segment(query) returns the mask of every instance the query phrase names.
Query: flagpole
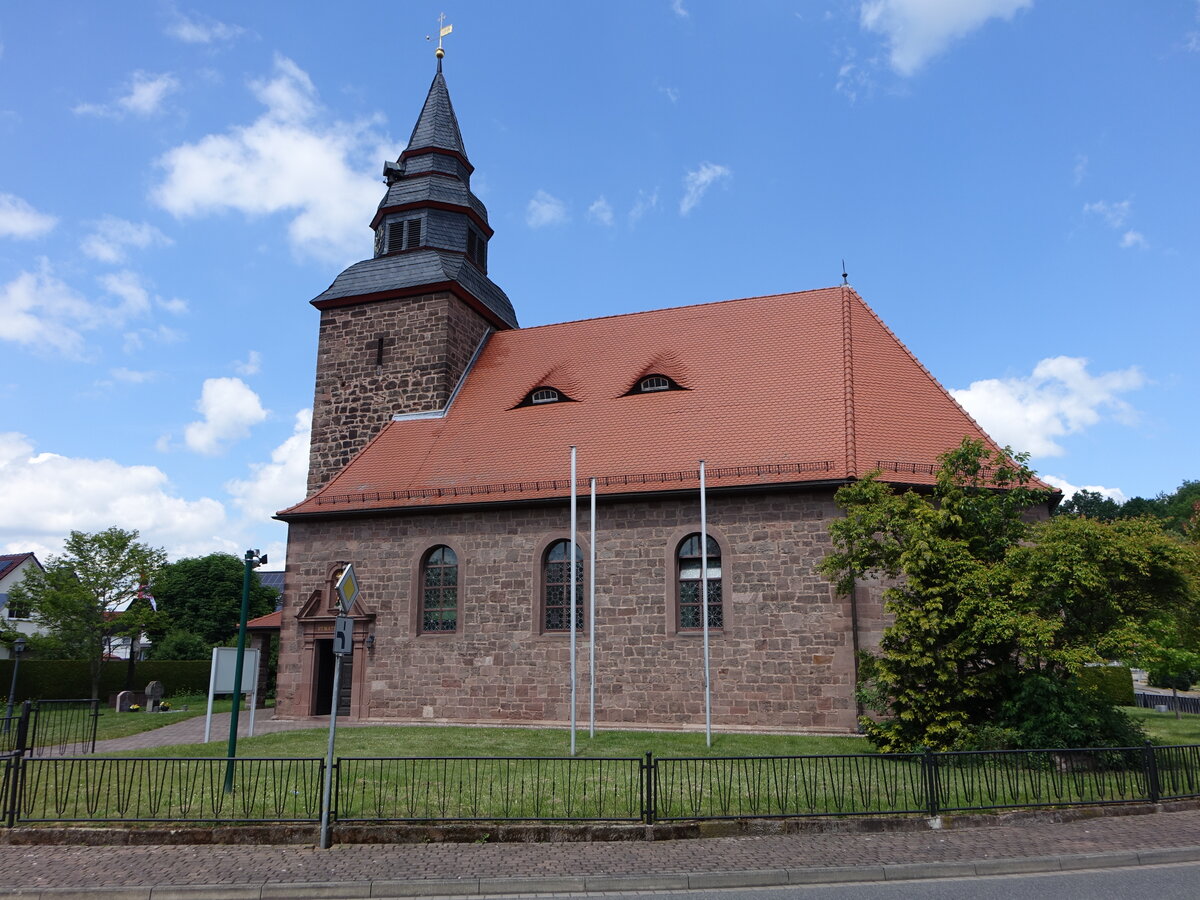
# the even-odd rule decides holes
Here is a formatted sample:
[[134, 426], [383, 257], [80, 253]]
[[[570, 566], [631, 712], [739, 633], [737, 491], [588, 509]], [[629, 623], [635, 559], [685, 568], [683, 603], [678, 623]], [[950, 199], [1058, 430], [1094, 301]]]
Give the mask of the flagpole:
[[705, 461], [700, 459], [699, 468], [700, 489], [701, 551], [702, 574], [701, 578], [703, 635], [703, 660], [705, 703], [706, 745], [711, 747], [711, 699], [709, 645], [708, 563], [707, 544]]
[[590, 688], [589, 713], [589, 737], [594, 739], [595, 733], [596, 665], [596, 652], [597, 628], [595, 614], [596, 531], [596, 477], [591, 477], [590, 482], [590, 537], [589, 560], [589, 608], [588, 619], [590, 627], [589, 658]]
[[573, 757], [576, 753], [576, 631], [577, 627], [576, 604], [577, 595], [576, 584], [576, 566], [577, 516], [576, 462], [576, 448], [573, 444], [570, 449], [570, 545], [568, 549], [569, 554], [570, 650], [570, 752]]

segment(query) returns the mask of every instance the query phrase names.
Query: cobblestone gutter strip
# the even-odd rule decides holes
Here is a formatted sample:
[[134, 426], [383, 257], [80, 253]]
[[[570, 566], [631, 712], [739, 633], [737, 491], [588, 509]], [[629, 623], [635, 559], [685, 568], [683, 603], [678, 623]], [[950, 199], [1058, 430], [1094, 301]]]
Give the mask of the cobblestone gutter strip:
[[[333, 844], [523, 843], [577, 843], [679, 840], [697, 838], [816, 834], [884, 834], [938, 830], [955, 831], [984, 827], [1077, 822], [1091, 819], [1149, 815], [1200, 809], [1200, 799], [1156, 804], [1137, 804], [1061, 809], [1023, 810], [943, 816], [935, 819], [916, 817], [844, 817], [711, 821], [640, 825], [554, 824], [454, 824], [334, 825]], [[255, 845], [314, 846], [319, 832], [316, 825], [136, 826], [115, 825], [89, 827], [34, 825], [0, 830], [0, 846], [61, 845], [108, 846], [177, 845]]]
[[1200, 846], [1156, 850], [1077, 854], [1063, 856], [830, 867], [814, 867], [683, 874], [612, 875], [391, 880], [310, 883], [304, 884], [267, 883], [232, 885], [170, 885], [110, 888], [69, 888], [25, 889], [0, 887], [0, 897], [19, 897], [28, 900], [285, 900], [350, 900], [354, 898], [465, 897], [484, 895], [632, 891], [691, 890], [917, 880], [1086, 870], [1123, 866], [1158, 865], [1200, 861]]

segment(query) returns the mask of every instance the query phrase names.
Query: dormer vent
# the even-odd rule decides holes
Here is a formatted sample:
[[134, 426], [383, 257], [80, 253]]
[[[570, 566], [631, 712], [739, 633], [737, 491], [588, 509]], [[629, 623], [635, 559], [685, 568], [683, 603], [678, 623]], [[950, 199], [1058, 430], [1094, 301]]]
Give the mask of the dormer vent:
[[626, 396], [667, 391], [686, 390], [683, 386], [667, 376], [657, 373], [652, 373], [643, 376], [626, 392]]

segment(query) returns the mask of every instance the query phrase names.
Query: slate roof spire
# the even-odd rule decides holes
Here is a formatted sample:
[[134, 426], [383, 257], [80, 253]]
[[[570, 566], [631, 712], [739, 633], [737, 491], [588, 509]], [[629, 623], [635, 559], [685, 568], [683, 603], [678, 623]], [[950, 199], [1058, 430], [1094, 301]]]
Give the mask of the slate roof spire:
[[474, 168], [468, 159], [442, 68], [443, 51], [439, 45], [436, 72], [406, 148], [394, 162], [386, 162], [382, 170], [388, 189], [370, 224], [375, 233], [374, 258], [354, 264], [339, 275], [330, 287], [311, 302], [320, 309], [449, 290], [485, 317], [492, 326], [501, 329], [517, 327], [516, 313], [504, 292], [487, 277], [487, 249], [492, 233], [485, 205], [470, 190], [470, 178]]

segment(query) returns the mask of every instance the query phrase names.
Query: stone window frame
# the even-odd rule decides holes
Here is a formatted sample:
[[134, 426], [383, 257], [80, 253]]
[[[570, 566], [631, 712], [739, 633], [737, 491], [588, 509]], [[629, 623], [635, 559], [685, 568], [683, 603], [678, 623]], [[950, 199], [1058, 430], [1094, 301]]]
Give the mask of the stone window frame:
[[[534, 609], [533, 634], [549, 639], [570, 639], [571, 632], [569, 628], [558, 630], [548, 630], [545, 626], [545, 611], [546, 589], [545, 572], [546, 558], [552, 546], [561, 541], [570, 542], [570, 533], [555, 532], [542, 537], [536, 546], [533, 576], [536, 587]], [[587, 616], [588, 606], [587, 597], [589, 548], [582, 536], [578, 535], [575, 543], [582, 558], [580, 568], [580, 590], [577, 596], [578, 605], [582, 605], [583, 613], [576, 634], [582, 637], [590, 634], [590, 623]]]
[[[465, 633], [464, 622], [464, 593], [469, 571], [469, 560], [457, 538], [441, 535], [432, 535], [424, 539], [415, 558], [415, 563], [412, 567], [409, 596], [409, 633], [416, 638], [424, 640], [450, 639], [460, 637]], [[432, 551], [441, 546], [448, 547], [455, 555], [458, 561], [458, 581], [456, 619], [456, 631], [433, 632], [423, 630], [423, 585], [425, 562]]]
[[[668, 535], [664, 546], [665, 606], [667, 615], [666, 626], [668, 636], [678, 636], [690, 638], [703, 636], [703, 627], [683, 629], [679, 628], [679, 595], [678, 550], [687, 537], [700, 532], [698, 525], [694, 523], [677, 528]], [[721, 551], [722, 569], [722, 627], [709, 627], [709, 637], [720, 637], [730, 632], [735, 612], [732, 600], [732, 573], [734, 565], [734, 558], [729, 540], [720, 528], [709, 525], [707, 529], [708, 536], [716, 542]]]

